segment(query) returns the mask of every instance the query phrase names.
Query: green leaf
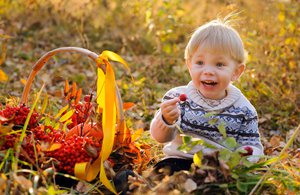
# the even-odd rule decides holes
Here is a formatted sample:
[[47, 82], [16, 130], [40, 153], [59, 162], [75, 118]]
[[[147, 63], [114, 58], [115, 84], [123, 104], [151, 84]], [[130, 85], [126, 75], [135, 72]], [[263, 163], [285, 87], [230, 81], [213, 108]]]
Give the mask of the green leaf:
[[254, 164], [248, 160], [248, 156], [246, 156], [241, 159], [243, 165], [247, 167], [248, 168], [252, 166]]
[[186, 144], [190, 143], [192, 139], [192, 136], [184, 135], [183, 134], [182, 139], [183, 143]]
[[232, 169], [238, 165], [239, 165], [241, 158], [240, 154], [237, 152], [232, 152], [230, 158], [228, 162], [228, 167], [229, 165], [230, 169]]
[[209, 112], [204, 115], [205, 118], [209, 118], [217, 113], [214, 112]]
[[50, 126], [51, 125], [51, 121], [49, 117], [46, 117], [44, 121], [44, 125], [46, 126]]
[[187, 144], [183, 144], [176, 149], [179, 150], [185, 153], [188, 153], [192, 148]]
[[234, 179], [238, 179], [239, 177], [239, 175], [235, 173], [231, 173], [231, 175]]
[[241, 182], [238, 180], [236, 184], [237, 188], [240, 192], [247, 192], [248, 188], [247, 184], [246, 186], [243, 182]]
[[223, 142], [223, 143], [227, 148], [231, 148], [232, 149], [236, 147], [237, 146], [237, 142], [236, 142], [235, 138], [231, 137], [226, 138]]
[[223, 136], [225, 139], [227, 136], [226, 132], [225, 123], [224, 122], [221, 122], [217, 127], [219, 131]]
[[201, 167], [202, 163], [202, 160], [203, 154], [201, 150], [199, 151], [198, 152], [194, 154], [193, 159], [194, 164], [198, 166], [199, 167]]
[[218, 118], [214, 118], [212, 119], [211, 119], [207, 122], [211, 125], [217, 124], [216, 123], [220, 120]]
[[219, 157], [220, 159], [226, 161], [224, 162], [228, 162], [231, 156], [232, 152], [230, 150], [226, 149], [221, 149], [219, 153]]

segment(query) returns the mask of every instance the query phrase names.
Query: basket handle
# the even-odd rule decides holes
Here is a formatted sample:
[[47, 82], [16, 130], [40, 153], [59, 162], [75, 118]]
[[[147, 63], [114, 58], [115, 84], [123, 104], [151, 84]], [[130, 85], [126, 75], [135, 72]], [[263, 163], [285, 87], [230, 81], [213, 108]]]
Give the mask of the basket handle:
[[[91, 58], [95, 63], [98, 57], [99, 56], [95, 53], [83, 48], [77, 47], [61, 47], [50, 51], [45, 54], [37, 61], [33, 67], [25, 85], [21, 99], [21, 104], [27, 104], [28, 99], [28, 95], [33, 81], [36, 75], [40, 70], [48, 61], [50, 58], [58, 53], [67, 52], [76, 52]], [[117, 103], [116, 108], [117, 106], [117, 117], [118, 115], [117, 124], [117, 128], [124, 120], [123, 107], [123, 103], [117, 86], [116, 84], [116, 89]], [[105, 74], [106, 73], [106, 69], [105, 65], [101, 65], [100, 67], [104, 73]]]

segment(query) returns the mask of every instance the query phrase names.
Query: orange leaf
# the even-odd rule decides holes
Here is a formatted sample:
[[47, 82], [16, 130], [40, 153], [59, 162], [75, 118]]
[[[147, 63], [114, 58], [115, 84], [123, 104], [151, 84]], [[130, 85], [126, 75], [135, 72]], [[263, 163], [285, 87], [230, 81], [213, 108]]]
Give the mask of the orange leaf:
[[133, 102], [127, 102], [123, 103], [123, 109], [126, 110], [127, 110], [131, 108], [135, 105]]
[[69, 87], [69, 83], [67, 79], [65, 82], [64, 93], [64, 94], [66, 97], [70, 89]]
[[76, 94], [75, 104], [79, 104], [78, 103], [80, 100], [82, 93], [82, 88], [79, 88]]
[[77, 125], [68, 131], [66, 135], [65, 140], [67, 140], [73, 136], [74, 135], [87, 136], [92, 137], [98, 140], [102, 140], [103, 138], [103, 133], [100, 125], [99, 125], [95, 123], [86, 123], [84, 124], [82, 123]]
[[6, 82], [8, 79], [8, 77], [5, 72], [0, 69], [0, 82]]
[[271, 137], [270, 142], [271, 146], [274, 148], [280, 146], [280, 141], [281, 143], [282, 139], [280, 136], [276, 135], [275, 135]]
[[50, 148], [45, 151], [53, 151], [58, 149], [61, 148], [62, 144], [58, 143], [55, 143], [51, 144]]
[[65, 98], [68, 102], [71, 98], [71, 93], [68, 93]]
[[72, 83], [72, 87], [71, 98], [72, 98], [76, 97], [77, 87], [77, 86], [76, 82], [74, 82]]

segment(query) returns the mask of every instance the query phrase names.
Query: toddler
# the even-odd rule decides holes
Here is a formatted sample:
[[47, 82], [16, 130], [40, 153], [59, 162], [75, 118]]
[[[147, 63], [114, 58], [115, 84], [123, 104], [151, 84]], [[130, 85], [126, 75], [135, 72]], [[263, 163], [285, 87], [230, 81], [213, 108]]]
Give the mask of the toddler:
[[[151, 123], [150, 129], [151, 135], [155, 140], [161, 143], [167, 143], [164, 147], [163, 151], [167, 157], [155, 166], [156, 169], [164, 167], [169, 167], [172, 175], [174, 171], [185, 170], [189, 170], [194, 154], [201, 149], [204, 154], [212, 150], [200, 145], [195, 146], [192, 150], [187, 153], [177, 150], [182, 143], [182, 139], [176, 126], [179, 126], [185, 134], [201, 139], [218, 148], [227, 147], [222, 144], [223, 137], [217, 128], [222, 120], [225, 125], [227, 136], [235, 138], [239, 146], [235, 150], [240, 150], [244, 148], [251, 149], [254, 156], [248, 158], [249, 160], [256, 161], [258, 160], [257, 156], [263, 155], [263, 147], [260, 140], [260, 135], [258, 129], [258, 119], [256, 110], [239, 89], [231, 84], [241, 76], [245, 69], [245, 55], [243, 43], [237, 31], [230, 26], [229, 20], [225, 18], [224, 20], [216, 19], [199, 27], [193, 34], [186, 47], [185, 52], [185, 61], [191, 77], [191, 81], [185, 86], [181, 86], [173, 88], [164, 95], [163, 100], [160, 107]], [[180, 95], [185, 93], [187, 98], [183, 106], [180, 106]], [[210, 120], [218, 121], [213, 125]], [[209, 118], [207, 113], [214, 113]]]

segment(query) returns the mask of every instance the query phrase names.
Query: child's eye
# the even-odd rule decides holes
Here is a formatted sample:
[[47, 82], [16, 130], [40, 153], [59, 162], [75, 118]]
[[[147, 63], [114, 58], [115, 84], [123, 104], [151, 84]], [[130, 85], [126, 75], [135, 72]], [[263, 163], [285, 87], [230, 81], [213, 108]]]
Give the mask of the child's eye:
[[216, 66], [218, 67], [222, 67], [226, 65], [222, 63], [221, 63], [217, 63]]
[[205, 63], [203, 61], [199, 61], [195, 64], [202, 65]]

